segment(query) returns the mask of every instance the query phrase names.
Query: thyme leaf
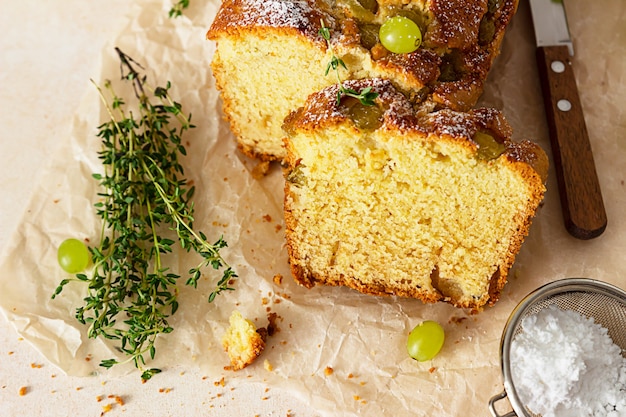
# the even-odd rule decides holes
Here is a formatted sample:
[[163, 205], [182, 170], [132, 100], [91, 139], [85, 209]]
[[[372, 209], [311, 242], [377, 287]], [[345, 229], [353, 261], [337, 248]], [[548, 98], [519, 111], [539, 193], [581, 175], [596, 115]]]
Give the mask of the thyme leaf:
[[183, 12], [184, 9], [188, 8], [190, 1], [191, 0], [179, 0], [175, 3], [174, 3], [168, 13], [169, 18], [174, 18], [182, 16]]
[[[187, 154], [181, 138], [186, 131], [192, 128], [191, 115], [183, 112], [182, 105], [171, 98], [169, 81], [164, 87], [150, 88], [146, 77], [136, 69], [142, 66], [117, 48], [123, 81], [132, 83], [136, 100], [136, 113], [127, 109], [126, 100], [117, 95], [110, 81], [106, 81], [103, 88], [96, 86], [110, 118], [97, 128], [102, 145], [99, 155], [104, 167], [104, 174], [92, 174], [101, 187], [95, 209], [102, 222], [99, 243], [89, 248], [93, 267], [89, 274], [81, 273], [70, 279], [63, 279], [53, 294], [54, 299], [71, 280], [86, 285], [87, 295], [74, 314], [79, 323], [88, 325], [88, 337], [116, 340], [118, 347], [142, 373], [142, 379], [147, 380], [161, 371], [155, 368], [144, 369], [147, 358], [154, 359], [156, 352], [155, 343], [159, 336], [174, 331], [167, 321], [178, 309], [178, 283], [180, 275], [166, 266], [164, 256], [173, 251], [176, 239], [184, 251], [197, 253], [202, 260], [189, 270], [186, 284], [196, 288], [205, 268], [222, 272], [207, 300], [211, 303], [221, 292], [233, 290], [231, 286], [237, 275], [221, 256], [220, 251], [228, 246], [222, 236], [214, 243], [209, 243], [204, 233], [193, 230], [194, 208], [191, 200], [195, 189], [187, 183], [179, 157]], [[105, 359], [99, 365], [109, 368], [119, 363], [116, 359]]]
[[330, 29], [326, 27], [322, 18], [321, 23], [321, 27], [318, 32], [321, 37], [326, 41], [328, 49], [331, 51], [331, 59], [327, 65], [325, 71], [325, 77], [329, 74], [331, 70], [335, 71], [339, 88], [337, 95], [337, 104], [339, 104], [343, 95], [357, 99], [362, 104], [368, 106], [372, 106], [375, 104], [374, 100], [378, 97], [378, 93], [372, 91], [372, 87], [367, 87], [359, 91], [345, 87], [339, 73], [340, 68], [347, 69], [345, 62], [335, 54], [330, 41], [331, 37]]

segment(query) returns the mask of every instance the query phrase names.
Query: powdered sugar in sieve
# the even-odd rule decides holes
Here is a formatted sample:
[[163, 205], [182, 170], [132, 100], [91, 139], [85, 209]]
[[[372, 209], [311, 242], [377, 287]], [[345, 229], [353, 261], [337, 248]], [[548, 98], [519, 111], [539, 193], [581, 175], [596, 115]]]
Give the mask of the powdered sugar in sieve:
[[506, 325], [501, 342], [501, 361], [505, 391], [491, 399], [489, 406], [492, 416], [500, 416], [495, 409], [495, 402], [507, 396], [514, 411], [505, 416], [541, 416], [530, 411], [543, 412], [543, 417], [560, 416], [626, 416], [626, 305], [626, 292], [612, 285], [589, 279], [572, 278], [558, 281], [545, 285], [529, 295], [515, 308]]

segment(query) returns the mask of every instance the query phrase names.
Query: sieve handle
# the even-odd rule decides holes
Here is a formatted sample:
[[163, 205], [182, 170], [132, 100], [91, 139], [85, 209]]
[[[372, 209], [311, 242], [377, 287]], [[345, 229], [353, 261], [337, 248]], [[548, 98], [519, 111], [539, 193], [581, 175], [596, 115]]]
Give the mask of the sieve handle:
[[504, 415], [499, 415], [495, 408], [495, 403], [507, 397], [507, 395], [506, 391], [502, 391], [501, 393], [493, 396], [489, 401], [489, 409], [493, 417], [517, 417], [516, 413], [512, 411]]

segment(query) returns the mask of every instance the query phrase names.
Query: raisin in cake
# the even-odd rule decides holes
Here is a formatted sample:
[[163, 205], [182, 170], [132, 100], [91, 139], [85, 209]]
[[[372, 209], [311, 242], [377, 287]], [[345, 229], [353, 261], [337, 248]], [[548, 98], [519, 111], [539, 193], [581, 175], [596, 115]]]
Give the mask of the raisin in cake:
[[[337, 76], [333, 71], [324, 74], [333, 53], [347, 65], [339, 71], [342, 79], [356, 79], [377, 77], [390, 79], [414, 104], [432, 109], [444, 108], [465, 111], [473, 107], [482, 92], [485, 80], [499, 49], [505, 30], [517, 8], [516, 0], [225, 0], [206, 36], [217, 44], [212, 63], [213, 73], [222, 96], [224, 112], [238, 141], [239, 148], [248, 155], [265, 160], [282, 160], [284, 156], [282, 122], [289, 112], [302, 105], [309, 94], [337, 82]], [[393, 16], [404, 16], [414, 21], [421, 29], [423, 41], [419, 49], [411, 53], [395, 54], [385, 50], [378, 38], [378, 31], [382, 23]], [[319, 31], [323, 23], [331, 31], [330, 49]]]
[[496, 301], [544, 194], [548, 163], [546, 155], [539, 146], [529, 141], [512, 142], [511, 129], [500, 112], [492, 109], [478, 109], [463, 113], [447, 109], [424, 113], [416, 112], [409, 101], [387, 80], [349, 80], [345, 85], [358, 91], [369, 86], [379, 95], [374, 106], [363, 106], [359, 101], [345, 97], [337, 104], [337, 84], [311, 95], [303, 106], [289, 115], [285, 122], [287, 156], [285, 160], [285, 213], [287, 245], [292, 273], [298, 282], [307, 287], [319, 284], [348, 286], [365, 293], [419, 298], [426, 302], [446, 301], [462, 308], [479, 309]]

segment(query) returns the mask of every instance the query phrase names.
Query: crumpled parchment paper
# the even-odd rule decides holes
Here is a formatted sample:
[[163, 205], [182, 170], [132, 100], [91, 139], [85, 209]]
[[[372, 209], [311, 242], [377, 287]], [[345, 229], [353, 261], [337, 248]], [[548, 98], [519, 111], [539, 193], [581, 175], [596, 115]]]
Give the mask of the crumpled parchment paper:
[[[307, 291], [290, 278], [284, 241], [282, 217], [283, 182], [279, 166], [273, 166], [266, 178], [254, 179], [252, 172], [257, 163], [241, 155], [221, 113], [221, 106], [209, 66], [215, 46], [204, 37], [220, 3], [216, 1], [194, 1], [181, 19], [167, 19], [168, 1], [140, 0], [122, 33], [102, 52], [101, 70], [92, 77], [97, 84], [111, 78], [121, 93], [118, 61], [113, 50], [115, 45], [142, 64], [153, 85], [172, 81], [171, 95], [191, 114], [197, 127], [186, 136], [188, 155], [183, 161], [187, 176], [196, 185], [196, 226], [214, 240], [223, 234], [229, 245], [222, 253], [239, 274], [235, 290], [208, 304], [207, 299], [217, 277], [208, 272], [196, 291], [180, 282], [179, 312], [169, 321], [176, 330], [158, 341], [156, 360], [148, 365], [165, 368], [175, 364], [197, 367], [210, 374], [221, 374], [229, 361], [219, 342], [234, 308], [261, 327], [267, 325], [267, 311], [277, 312], [279, 330], [270, 340], [258, 363], [229, 376], [232, 384], [254, 381], [286, 389], [320, 411], [335, 415], [401, 415], [409, 409], [412, 415], [433, 416], [486, 415], [488, 398], [502, 390], [498, 343], [508, 315], [521, 298], [541, 284], [565, 277], [598, 278], [626, 289], [626, 227], [624, 221], [626, 162], [626, 28], [621, 0], [596, 3], [579, 0], [567, 2], [576, 55], [573, 60], [609, 218], [607, 232], [593, 241], [579, 241], [569, 236], [563, 227], [556, 184], [552, 167], [545, 202], [517, 259], [499, 303], [474, 316], [446, 304], [426, 305], [417, 300], [367, 296], [345, 288], [317, 287]], [[110, 343], [87, 338], [86, 328], [73, 318], [85, 290], [79, 285], [69, 285], [55, 301], [49, 298], [65, 275], [56, 264], [56, 247], [67, 237], [98, 239], [100, 224], [93, 208], [98, 187], [91, 174], [103, 170], [96, 155], [101, 143], [94, 133], [106, 116], [95, 88], [88, 90], [75, 115], [71, 135], [59, 139], [63, 142], [41, 179], [0, 264], [0, 308], [20, 334], [67, 374], [83, 375], [106, 371], [112, 376], [133, 371], [132, 365], [115, 367], [108, 371], [97, 366], [100, 360], [118, 355]], [[534, 40], [528, 5], [522, 1], [489, 79], [481, 104], [502, 109], [514, 129], [516, 138], [534, 139], [551, 154], [534, 57]], [[418, 363], [409, 358], [404, 348], [409, 330], [424, 319], [438, 320], [445, 328], [447, 340], [440, 354], [430, 362]], [[171, 268], [183, 273], [198, 259], [180, 253], [169, 260]], [[272, 281], [276, 273], [284, 276], [281, 285]], [[272, 365], [272, 371], [263, 368], [264, 359]]]

